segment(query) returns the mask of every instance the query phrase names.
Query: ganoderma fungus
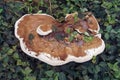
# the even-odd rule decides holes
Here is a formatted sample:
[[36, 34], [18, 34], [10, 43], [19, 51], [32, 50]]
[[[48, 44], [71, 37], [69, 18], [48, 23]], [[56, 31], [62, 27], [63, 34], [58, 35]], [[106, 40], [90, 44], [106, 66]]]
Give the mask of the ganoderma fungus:
[[104, 41], [101, 38], [101, 34], [99, 34], [99, 30], [100, 28], [97, 21], [94, 16], [94, 15], [89, 13], [85, 15], [85, 17], [84, 18], [80, 18], [78, 17], [78, 13], [71, 13], [73, 14], [69, 14], [65, 17], [65, 21], [61, 23], [51, 16], [47, 14], [27, 14], [23, 16], [18, 20], [16, 21], [15, 26], [15, 36], [19, 39], [21, 48], [26, 54], [32, 57], [39, 59], [39, 60], [51, 65], [54, 66], [62, 65], [72, 61], [80, 63], [88, 61], [94, 56], [96, 56], [101, 53], [102, 53], [105, 47]]

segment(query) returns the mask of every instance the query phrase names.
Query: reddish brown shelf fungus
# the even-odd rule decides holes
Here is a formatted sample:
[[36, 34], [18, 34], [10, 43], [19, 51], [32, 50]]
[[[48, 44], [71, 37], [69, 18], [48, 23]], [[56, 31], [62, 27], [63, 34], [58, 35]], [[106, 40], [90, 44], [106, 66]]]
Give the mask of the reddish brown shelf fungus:
[[27, 14], [21, 17], [15, 24], [15, 36], [19, 39], [21, 48], [26, 54], [30, 56], [38, 59], [44, 62], [54, 66], [62, 65], [67, 63], [73, 61], [80, 63], [85, 62], [91, 59], [92, 59], [92, 57], [102, 53], [105, 47], [104, 41], [101, 38], [101, 34], [99, 34], [99, 30], [100, 28], [97, 21], [94, 16], [93, 14], [89, 13], [84, 16], [86, 17], [80, 18], [78, 17], [78, 13], [74, 13], [70, 14], [67, 14], [66, 18], [65, 16], [65, 21], [61, 23], [51, 16], [47, 14]]

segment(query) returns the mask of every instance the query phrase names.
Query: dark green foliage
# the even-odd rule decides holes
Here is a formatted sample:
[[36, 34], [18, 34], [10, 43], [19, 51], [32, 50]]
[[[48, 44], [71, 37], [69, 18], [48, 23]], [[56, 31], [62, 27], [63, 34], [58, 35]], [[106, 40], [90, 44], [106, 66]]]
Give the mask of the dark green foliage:
[[75, 38], [75, 37], [78, 33], [76, 31], [72, 31], [74, 32], [70, 33], [70, 36], [68, 36], [68, 39], [71, 43]]
[[93, 36], [84, 36], [84, 40], [85, 42], [89, 42], [93, 40]]
[[[22, 1], [8, 0], [2, 1], [4, 0], [0, 0], [0, 80], [120, 80], [120, 28], [120, 0], [38, 0], [38, 2], [34, 2], [34, 0], [25, 0], [23, 3]], [[45, 13], [53, 15], [56, 18], [60, 20], [58, 21], [63, 21], [65, 16], [67, 13], [76, 12], [80, 13], [90, 11], [96, 16], [99, 21], [99, 22], [101, 28], [100, 33], [102, 34], [102, 38], [105, 40], [106, 48], [104, 52], [96, 57], [95, 57], [90, 61], [83, 63], [76, 63], [72, 62], [58, 67], [53, 67], [33, 58], [32, 58], [28, 56], [23, 52], [21, 50], [19, 43], [19, 41], [15, 38], [14, 33], [14, 25], [17, 19], [19, 19], [23, 14], [32, 13]], [[29, 37], [30, 40], [34, 38], [32, 34]], [[67, 32], [69, 33], [69, 29]]]

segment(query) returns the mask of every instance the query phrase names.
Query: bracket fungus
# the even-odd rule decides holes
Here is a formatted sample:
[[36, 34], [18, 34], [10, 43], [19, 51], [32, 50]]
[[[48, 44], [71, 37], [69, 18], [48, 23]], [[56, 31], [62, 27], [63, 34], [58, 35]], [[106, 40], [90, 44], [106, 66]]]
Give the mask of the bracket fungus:
[[85, 16], [79, 17], [81, 15], [77, 13], [73, 13], [71, 14], [67, 14], [64, 21], [62, 22], [57, 21], [56, 19], [51, 16], [47, 14], [26, 14], [16, 21], [15, 26], [15, 36], [19, 39], [21, 48], [26, 54], [32, 57], [39, 59], [39, 60], [44, 62], [53, 66], [57, 66], [65, 64], [72, 61], [76, 62], [81, 63], [91, 60], [93, 56], [97, 56], [98, 54], [102, 53], [105, 47], [104, 41], [101, 39], [101, 35], [99, 32], [100, 28], [98, 23], [96, 19], [92, 13], [87, 13], [83, 15]]

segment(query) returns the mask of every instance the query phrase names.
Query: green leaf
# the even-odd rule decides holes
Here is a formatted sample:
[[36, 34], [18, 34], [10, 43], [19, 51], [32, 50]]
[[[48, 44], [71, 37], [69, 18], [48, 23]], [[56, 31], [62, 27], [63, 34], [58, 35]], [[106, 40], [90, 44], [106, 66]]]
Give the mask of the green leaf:
[[102, 5], [104, 8], [110, 9], [112, 7], [112, 3], [110, 2], [106, 2], [104, 1]]
[[41, 14], [42, 12], [42, 10], [40, 10], [36, 13]]
[[13, 56], [14, 59], [19, 59], [19, 57], [18, 53], [14, 53]]
[[40, 7], [42, 5], [43, 7], [44, 3], [44, 0], [40, 0], [39, 3]]
[[59, 76], [59, 80], [67, 80], [66, 77], [66, 75], [62, 72], [60, 72]]
[[17, 60], [17, 65], [22, 65], [22, 61], [21, 60]]
[[117, 34], [118, 32], [113, 29], [111, 30], [111, 34]]
[[32, 2], [34, 0], [29, 0], [27, 1]]
[[90, 42], [95, 38], [92, 36], [84, 36], [84, 39], [82, 39], [86, 42]]
[[74, 22], [76, 23], [78, 20], [78, 12], [75, 12], [74, 15]]
[[46, 71], [45, 73], [48, 77], [52, 77], [54, 73], [54, 71], [52, 70], [48, 70], [50, 71]]
[[87, 70], [83, 70], [82, 73], [84, 75], [88, 74], [87, 73]]
[[114, 73], [115, 78], [120, 79], [120, 71], [118, 69], [118, 71]]
[[89, 36], [90, 36], [88, 32], [85, 32], [84, 35]]
[[85, 12], [89, 10], [86, 8], [80, 8], [81, 12]]
[[58, 80], [58, 76], [55, 76], [54, 80]]
[[69, 36], [68, 39], [71, 43], [74, 39], [74, 36]]
[[106, 27], [106, 29], [109, 33], [112, 29], [112, 26], [110, 25]]
[[71, 30], [70, 28], [67, 28], [66, 33], [70, 34]]
[[105, 33], [105, 39], [108, 40], [110, 36], [109, 35], [108, 33]]
[[0, 8], [0, 13], [4, 12], [2, 11], [4, 10]]
[[119, 69], [118, 62], [116, 62], [113, 66], [113, 70], [115, 71], [119, 71], [120, 67]]
[[75, 37], [78, 33], [79, 32], [76, 31], [72, 32], [72, 35]]
[[98, 74], [96, 73], [100, 72], [100, 68], [97, 64], [95, 67], [95, 73]]
[[50, 80], [47, 78], [42, 78], [39, 80]]
[[115, 64], [108, 63], [109, 68], [114, 71], [113, 74], [116, 78], [120, 78], [120, 71], [119, 73], [120, 69], [118, 65], [118, 62], [114, 63]]
[[92, 63], [96, 63], [96, 56], [93, 56], [92, 61]]
[[48, 78], [48, 80], [54, 80], [54, 78]]
[[36, 77], [34, 76], [28, 75], [30, 76], [26, 76], [25, 75], [24, 80], [36, 80]]
[[100, 62], [99, 65], [101, 67], [106, 67], [107, 66], [106, 62]]
[[85, 75], [84, 77], [83, 75], [84, 80], [90, 80], [88, 76], [89, 75]]
[[4, 64], [3, 65], [4, 67], [8, 65], [9, 57], [7, 55], [5, 58], [4, 56], [3, 62]]
[[109, 24], [114, 24], [116, 20], [115, 21], [115, 16], [108, 15], [107, 17]]
[[71, 33], [69, 37], [68, 35], [68, 39], [71, 43], [75, 38], [75, 37], [78, 33], [79, 32], [75, 31]]
[[9, 49], [7, 53], [9, 55], [10, 55], [15, 51], [13, 49]]
[[26, 67], [24, 71], [23, 69], [22, 71], [24, 75], [29, 75], [31, 73], [32, 69], [28, 67]]

